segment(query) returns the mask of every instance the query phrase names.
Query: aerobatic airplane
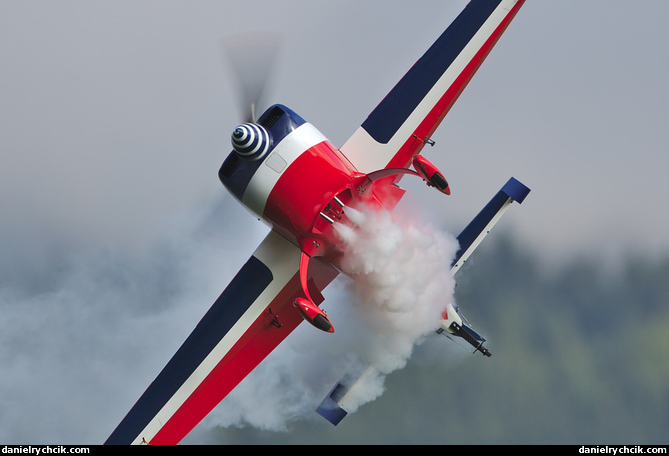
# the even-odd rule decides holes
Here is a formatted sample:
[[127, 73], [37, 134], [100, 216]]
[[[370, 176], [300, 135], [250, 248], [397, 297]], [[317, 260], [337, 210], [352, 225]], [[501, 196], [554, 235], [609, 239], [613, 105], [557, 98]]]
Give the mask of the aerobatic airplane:
[[[270, 106], [260, 117], [238, 125], [232, 133], [233, 150], [222, 165], [218, 175], [224, 186], [246, 207], [271, 226], [271, 231], [194, 329], [191, 334], [109, 437], [106, 444], [177, 444], [304, 320], [322, 331], [334, 333], [334, 324], [320, 307], [324, 299], [320, 292], [338, 276], [342, 247], [334, 232], [334, 225], [347, 222], [346, 207], [393, 211], [405, 192], [398, 184], [404, 175], [417, 176], [441, 193], [450, 194], [450, 188], [443, 174], [420, 153], [426, 145], [435, 144], [430, 137], [523, 4], [525, 0], [473, 0], [396, 85], [340, 148], [335, 147], [320, 131], [284, 105]], [[457, 238], [461, 246], [450, 268], [454, 274], [513, 201], [521, 203], [530, 190], [512, 177]], [[440, 332], [462, 338], [483, 354], [490, 356], [483, 339], [466, 324], [452, 304], [444, 310]], [[343, 403], [351, 385], [338, 384], [317, 410], [335, 425], [346, 413]]]

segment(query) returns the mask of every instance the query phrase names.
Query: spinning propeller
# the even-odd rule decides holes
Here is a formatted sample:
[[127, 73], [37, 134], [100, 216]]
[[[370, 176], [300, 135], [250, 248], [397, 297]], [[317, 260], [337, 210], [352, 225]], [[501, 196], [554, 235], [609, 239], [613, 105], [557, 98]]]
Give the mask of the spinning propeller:
[[231, 142], [236, 153], [241, 159], [253, 161], [264, 157], [271, 146], [272, 140], [271, 135], [265, 127], [257, 124], [257, 117], [258, 109], [266, 96], [268, 83], [271, 81], [270, 74], [280, 48], [281, 38], [277, 35], [267, 34], [237, 35], [223, 42], [223, 53], [230, 67], [237, 84], [237, 94], [244, 123], [237, 126], [232, 135]]
[[249, 123], [256, 123], [258, 110], [267, 95], [269, 84], [271, 80], [270, 75], [281, 48], [282, 37], [278, 34], [262, 33], [237, 35], [222, 42], [223, 53], [237, 84], [236, 91], [243, 121]]

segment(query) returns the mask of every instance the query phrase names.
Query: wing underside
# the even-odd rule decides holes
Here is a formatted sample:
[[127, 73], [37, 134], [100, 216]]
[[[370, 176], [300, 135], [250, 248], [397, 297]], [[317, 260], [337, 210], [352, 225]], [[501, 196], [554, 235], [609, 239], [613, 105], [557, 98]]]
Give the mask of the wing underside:
[[500, 37], [525, 0], [472, 0], [455, 20], [382, 101], [341, 148], [342, 152], [360, 172], [369, 173], [383, 168], [408, 167], [413, 156], [420, 152]]
[[[291, 304], [302, 292], [300, 273], [301, 250], [273, 231], [266, 238], [201, 320], [188, 338], [108, 439], [106, 444], [137, 444], [141, 443], [162, 444], [178, 443], [198, 423], [303, 320]], [[337, 271], [323, 262], [311, 261], [309, 265], [309, 286], [315, 299], [321, 296], [320, 291], [336, 277]]]

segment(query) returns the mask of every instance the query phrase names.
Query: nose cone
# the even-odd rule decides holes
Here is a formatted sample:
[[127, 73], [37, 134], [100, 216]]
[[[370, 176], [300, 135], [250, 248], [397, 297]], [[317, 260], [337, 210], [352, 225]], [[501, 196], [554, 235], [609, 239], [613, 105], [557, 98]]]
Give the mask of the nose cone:
[[249, 123], [245, 123], [237, 126], [233, 132], [231, 140], [235, 152], [242, 158], [246, 160], [257, 160], [265, 156], [269, 150], [271, 145], [271, 136], [267, 129], [260, 125]]

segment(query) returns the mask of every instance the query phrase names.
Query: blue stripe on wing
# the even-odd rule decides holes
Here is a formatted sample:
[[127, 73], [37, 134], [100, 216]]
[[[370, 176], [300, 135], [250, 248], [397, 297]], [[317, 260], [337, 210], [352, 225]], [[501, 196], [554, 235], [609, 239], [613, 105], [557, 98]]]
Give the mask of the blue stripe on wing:
[[105, 444], [131, 444], [206, 357], [273, 280], [272, 272], [264, 263], [252, 256], [205, 315], [188, 338], [114, 431]]
[[361, 126], [378, 142], [386, 145], [395, 133], [407, 119], [470, 41], [485, 22], [500, 4], [502, 0], [472, 0], [455, 20], [382, 101]]

